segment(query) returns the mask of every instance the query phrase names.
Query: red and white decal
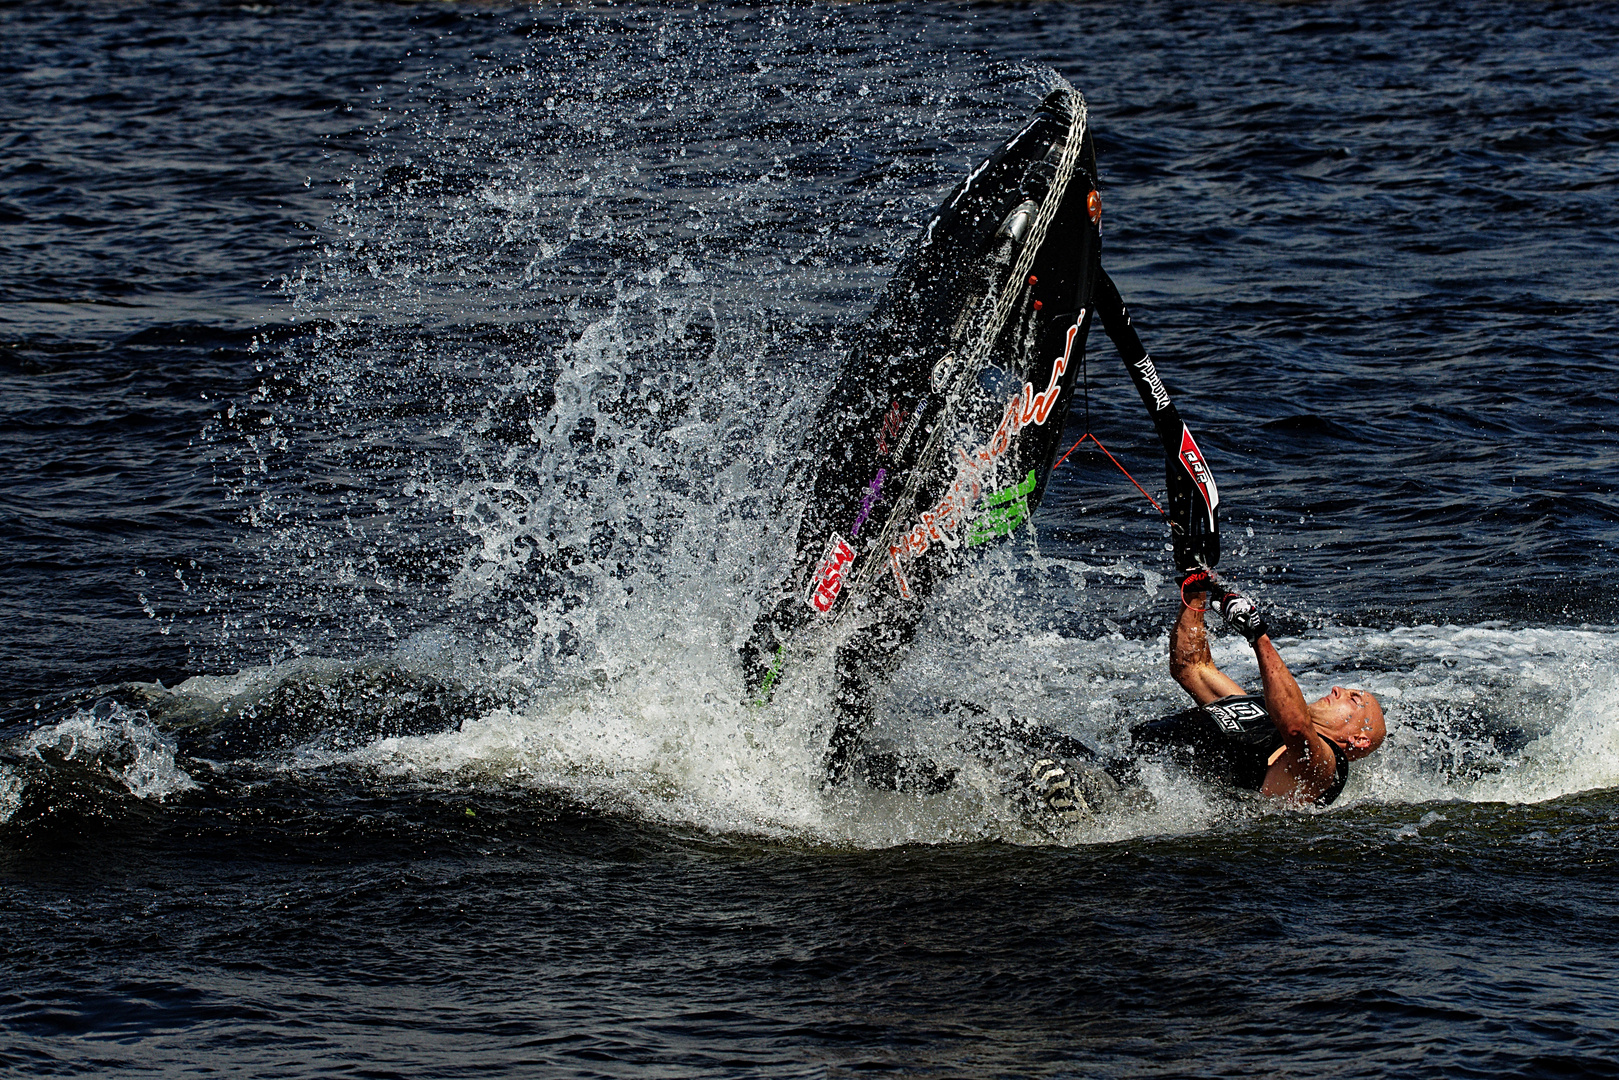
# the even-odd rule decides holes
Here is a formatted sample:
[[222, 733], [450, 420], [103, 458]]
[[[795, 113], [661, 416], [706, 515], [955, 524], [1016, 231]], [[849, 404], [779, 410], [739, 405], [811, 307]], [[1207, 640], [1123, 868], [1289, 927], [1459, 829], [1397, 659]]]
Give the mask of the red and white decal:
[[971, 511], [982, 495], [983, 483], [1005, 453], [1014, 446], [1013, 440], [1026, 427], [1044, 425], [1061, 392], [1061, 379], [1071, 363], [1072, 348], [1086, 313], [1082, 308], [1067, 332], [1064, 353], [1054, 359], [1047, 388], [1037, 393], [1032, 382], [1025, 382], [1021, 390], [1008, 401], [1000, 423], [987, 442], [971, 453], [958, 445], [956, 477], [947, 492], [932, 508], [919, 514], [919, 524], [901, 533], [889, 548], [890, 565], [900, 597], [913, 600], [913, 593], [905, 576], [903, 559], [923, 556], [936, 541], [953, 550], [962, 546], [956, 530], [969, 521]]
[[824, 614], [829, 611], [840, 592], [843, 584], [843, 571], [855, 558], [855, 550], [840, 536], [835, 534], [830, 539], [829, 546], [812, 579], [808, 601], [815, 610]]
[[899, 434], [906, 418], [897, 401], [893, 401], [885, 416], [880, 430], [877, 437], [877, 448], [880, 456], [887, 456], [890, 451], [889, 440]]
[[1218, 491], [1212, 473], [1195, 442], [1188, 428], [1183, 424], [1183, 428], [1179, 456], [1181, 463], [1201, 492], [1208, 512], [1210, 528], [1214, 528], [1214, 510], [1218, 504]]

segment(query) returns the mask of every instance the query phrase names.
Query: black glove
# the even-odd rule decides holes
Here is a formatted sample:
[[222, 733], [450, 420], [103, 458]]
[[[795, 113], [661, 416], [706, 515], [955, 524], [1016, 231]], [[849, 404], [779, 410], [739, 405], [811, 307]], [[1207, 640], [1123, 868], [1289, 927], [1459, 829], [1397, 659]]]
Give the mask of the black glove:
[[1253, 601], [1234, 592], [1224, 591], [1211, 594], [1211, 604], [1220, 614], [1228, 626], [1240, 633], [1252, 645], [1269, 632], [1266, 622]]

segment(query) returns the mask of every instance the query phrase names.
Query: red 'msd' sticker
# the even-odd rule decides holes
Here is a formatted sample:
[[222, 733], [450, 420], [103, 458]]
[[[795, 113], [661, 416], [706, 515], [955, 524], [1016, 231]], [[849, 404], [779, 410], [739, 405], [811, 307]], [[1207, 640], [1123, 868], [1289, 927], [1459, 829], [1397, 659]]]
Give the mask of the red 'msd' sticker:
[[844, 539], [835, 534], [831, 538], [827, 552], [818, 566], [811, 582], [811, 591], [807, 600], [815, 610], [824, 614], [828, 612], [842, 589], [844, 569], [855, 559], [855, 552]]

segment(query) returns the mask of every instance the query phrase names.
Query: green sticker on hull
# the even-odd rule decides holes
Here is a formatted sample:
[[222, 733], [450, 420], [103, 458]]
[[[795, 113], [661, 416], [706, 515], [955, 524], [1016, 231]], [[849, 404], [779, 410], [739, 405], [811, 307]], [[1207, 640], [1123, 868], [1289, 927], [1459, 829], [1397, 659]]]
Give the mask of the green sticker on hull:
[[772, 665], [762, 682], [758, 696], [752, 704], [757, 707], [762, 707], [768, 704], [774, 684], [780, 675], [785, 658], [785, 644], [777, 648]]
[[1031, 469], [1023, 481], [991, 494], [984, 499], [986, 510], [972, 525], [967, 540], [967, 547], [977, 546], [999, 537], [1010, 534], [1030, 515], [1027, 498], [1036, 488], [1036, 473]]

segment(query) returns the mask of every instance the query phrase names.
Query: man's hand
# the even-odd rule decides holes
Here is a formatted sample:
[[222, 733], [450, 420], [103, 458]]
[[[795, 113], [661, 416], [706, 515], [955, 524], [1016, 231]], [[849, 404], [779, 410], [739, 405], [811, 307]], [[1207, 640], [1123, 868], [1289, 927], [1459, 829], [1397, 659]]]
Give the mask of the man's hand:
[[1232, 591], [1211, 593], [1212, 606], [1219, 612], [1226, 624], [1241, 634], [1252, 645], [1268, 633], [1267, 624], [1253, 601]]

